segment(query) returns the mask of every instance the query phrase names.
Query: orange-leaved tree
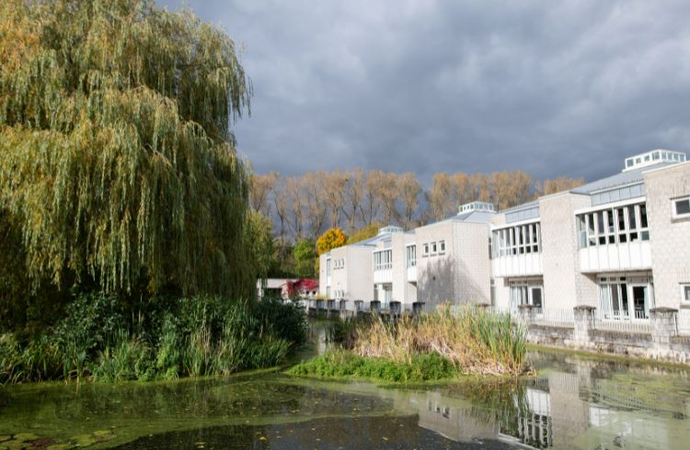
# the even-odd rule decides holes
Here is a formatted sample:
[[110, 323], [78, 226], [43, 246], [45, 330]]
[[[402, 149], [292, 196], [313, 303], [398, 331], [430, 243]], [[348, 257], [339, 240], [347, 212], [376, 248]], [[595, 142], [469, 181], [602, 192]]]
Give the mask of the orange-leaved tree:
[[[341, 227], [332, 227], [323, 233], [317, 240], [316, 246], [317, 248], [317, 256], [326, 253], [335, 248], [341, 247], [347, 244], [347, 237]], [[315, 263], [315, 270], [318, 275], [319, 272], [319, 258], [317, 257]]]

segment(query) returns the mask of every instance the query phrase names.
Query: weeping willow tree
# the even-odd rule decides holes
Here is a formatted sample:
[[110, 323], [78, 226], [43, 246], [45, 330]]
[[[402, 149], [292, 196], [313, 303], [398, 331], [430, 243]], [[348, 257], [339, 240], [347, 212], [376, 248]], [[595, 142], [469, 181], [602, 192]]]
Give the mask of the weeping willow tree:
[[225, 32], [202, 22], [190, 12], [173, 13], [161, 10], [148, 0], [3, 0], [0, 5], [0, 233], [3, 269], [9, 269], [0, 281], [3, 296], [21, 295], [25, 283], [35, 293], [41, 285], [63, 290], [82, 284], [124, 295], [160, 292], [170, 288], [185, 294], [210, 293], [239, 296], [252, 294], [258, 270], [248, 209], [248, 167], [236, 154], [231, 126], [248, 108], [252, 88], [238, 60], [234, 43]]

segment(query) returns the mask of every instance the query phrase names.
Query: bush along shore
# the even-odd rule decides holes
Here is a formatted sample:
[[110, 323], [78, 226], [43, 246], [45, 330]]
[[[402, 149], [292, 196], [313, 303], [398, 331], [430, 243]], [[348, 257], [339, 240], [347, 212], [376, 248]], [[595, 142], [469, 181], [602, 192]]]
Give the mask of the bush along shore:
[[358, 321], [336, 322], [329, 329], [328, 338], [336, 346], [325, 354], [293, 367], [288, 371], [292, 375], [326, 377], [354, 377], [396, 382], [415, 382], [436, 380], [466, 375], [517, 376], [531, 373], [532, 369], [526, 361], [526, 329], [506, 314], [498, 314], [474, 307], [468, 306], [454, 312], [448, 307], [441, 307], [435, 312], [414, 317], [404, 316], [396, 320], [387, 320], [380, 316]]
[[39, 332], [14, 332], [0, 336], [0, 383], [53, 380], [79, 380], [110, 381], [172, 379], [184, 376], [228, 375], [238, 371], [276, 366], [284, 361], [293, 349], [305, 343], [308, 329], [304, 312], [295, 305], [266, 300], [261, 302], [223, 299], [219, 297], [175, 298], [155, 298], [144, 301], [138, 306], [124, 305], [115, 297], [102, 294], [77, 295], [66, 308], [62, 317], [52, 326]]

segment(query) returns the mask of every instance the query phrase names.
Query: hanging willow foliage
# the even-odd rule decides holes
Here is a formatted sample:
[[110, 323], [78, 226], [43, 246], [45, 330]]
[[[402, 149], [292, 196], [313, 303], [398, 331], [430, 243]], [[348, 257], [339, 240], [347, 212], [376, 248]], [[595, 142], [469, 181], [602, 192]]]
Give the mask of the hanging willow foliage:
[[33, 285], [50, 284], [64, 290], [66, 284], [91, 283], [106, 291], [156, 293], [171, 287], [186, 294], [203, 292], [245, 296], [253, 292], [257, 271], [247, 206], [249, 176], [245, 162], [237, 158], [230, 126], [249, 106], [251, 86], [236, 56], [234, 44], [223, 31], [202, 22], [190, 12], [172, 13], [157, 9], [151, 0], [2, 0], [0, 12], [0, 230], [13, 258], [22, 258], [20, 266]]

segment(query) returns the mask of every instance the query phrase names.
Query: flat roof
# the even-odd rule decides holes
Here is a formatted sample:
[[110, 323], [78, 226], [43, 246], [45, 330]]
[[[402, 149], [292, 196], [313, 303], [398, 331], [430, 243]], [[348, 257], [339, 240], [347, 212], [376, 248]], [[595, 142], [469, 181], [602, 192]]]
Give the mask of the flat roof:
[[606, 178], [592, 182], [570, 190], [570, 192], [581, 194], [591, 194], [595, 192], [611, 189], [622, 186], [643, 182], [643, 173], [652, 170], [679, 164], [678, 162], [659, 162], [659, 163], [642, 167], [637, 169], [628, 170]]

